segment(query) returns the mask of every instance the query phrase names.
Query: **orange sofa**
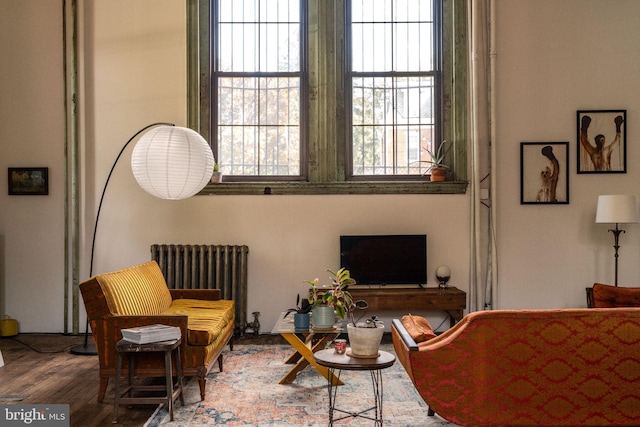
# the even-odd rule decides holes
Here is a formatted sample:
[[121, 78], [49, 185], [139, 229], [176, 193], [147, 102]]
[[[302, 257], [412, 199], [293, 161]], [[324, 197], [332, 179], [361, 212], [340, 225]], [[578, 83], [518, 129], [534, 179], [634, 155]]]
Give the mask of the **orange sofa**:
[[392, 339], [398, 358], [431, 411], [456, 424], [470, 426], [640, 426], [640, 308], [592, 308], [583, 309], [507, 311], [499, 310], [470, 313], [451, 329], [436, 337], [417, 343], [398, 318], [392, 321]]
[[595, 283], [592, 289], [592, 307], [599, 308], [628, 307], [640, 307], [640, 288], [619, 287], [605, 284]]
[[[232, 345], [235, 310], [233, 301], [220, 299], [220, 290], [206, 289], [169, 289], [158, 265], [154, 260], [146, 263], [116, 271], [97, 275], [79, 284], [99, 357], [100, 379], [98, 402], [103, 401], [110, 377], [116, 377], [117, 354], [115, 348], [116, 343], [122, 338], [121, 329], [152, 324], [162, 324], [180, 327], [182, 332], [181, 356], [183, 375], [188, 376], [198, 376], [201, 398], [205, 397], [206, 376], [217, 360], [221, 372], [223, 367], [221, 351], [226, 344]], [[135, 376], [165, 376], [164, 356], [161, 352], [138, 354], [135, 365]]]

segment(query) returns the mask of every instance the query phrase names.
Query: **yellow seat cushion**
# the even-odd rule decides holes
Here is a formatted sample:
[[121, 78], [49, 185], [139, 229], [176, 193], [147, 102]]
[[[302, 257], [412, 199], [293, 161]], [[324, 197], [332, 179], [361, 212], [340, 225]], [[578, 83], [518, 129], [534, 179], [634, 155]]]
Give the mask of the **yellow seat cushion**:
[[185, 299], [179, 299], [173, 301], [170, 307], [161, 314], [172, 315], [188, 315], [188, 344], [205, 346], [210, 344], [221, 335], [226, 326], [233, 322], [235, 309], [233, 300], [219, 300], [213, 301], [207, 300]]

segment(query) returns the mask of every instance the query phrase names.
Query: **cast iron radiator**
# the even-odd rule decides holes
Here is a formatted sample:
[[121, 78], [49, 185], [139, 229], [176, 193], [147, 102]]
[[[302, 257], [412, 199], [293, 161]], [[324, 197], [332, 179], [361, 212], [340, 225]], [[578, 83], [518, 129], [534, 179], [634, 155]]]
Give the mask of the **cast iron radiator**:
[[242, 336], [247, 326], [247, 304], [248, 282], [247, 278], [248, 254], [248, 246], [242, 245], [192, 245], [152, 244], [151, 249], [151, 256], [158, 264], [170, 289], [220, 289], [222, 299], [234, 300], [235, 304], [235, 332]]

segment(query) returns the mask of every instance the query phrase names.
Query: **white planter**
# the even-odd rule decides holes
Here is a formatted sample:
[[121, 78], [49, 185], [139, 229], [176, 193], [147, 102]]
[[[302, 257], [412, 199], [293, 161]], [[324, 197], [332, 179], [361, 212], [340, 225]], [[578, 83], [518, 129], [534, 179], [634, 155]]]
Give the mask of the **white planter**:
[[211, 179], [211, 183], [221, 183], [223, 175], [222, 172], [213, 172]]
[[379, 353], [379, 348], [384, 331], [384, 325], [378, 324], [375, 328], [355, 327], [350, 322], [347, 326], [350, 348], [351, 349], [350, 354], [353, 357], [362, 357], [366, 358], [371, 357], [376, 357]]

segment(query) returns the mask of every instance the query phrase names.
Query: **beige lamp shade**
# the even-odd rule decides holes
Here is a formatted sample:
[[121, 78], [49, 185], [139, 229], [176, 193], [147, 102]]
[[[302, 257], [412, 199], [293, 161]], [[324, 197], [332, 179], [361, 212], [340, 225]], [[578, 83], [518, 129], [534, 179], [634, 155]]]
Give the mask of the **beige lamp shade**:
[[640, 219], [638, 208], [638, 204], [636, 195], [599, 195], [598, 200], [596, 218], [596, 223], [638, 223]]
[[175, 200], [185, 199], [194, 195], [204, 188], [211, 178], [214, 165], [214, 159], [210, 146], [200, 134], [188, 128], [175, 126], [159, 126], [144, 134], [135, 145], [131, 159], [131, 165], [135, 179], [143, 189], [154, 196], [164, 199]]

